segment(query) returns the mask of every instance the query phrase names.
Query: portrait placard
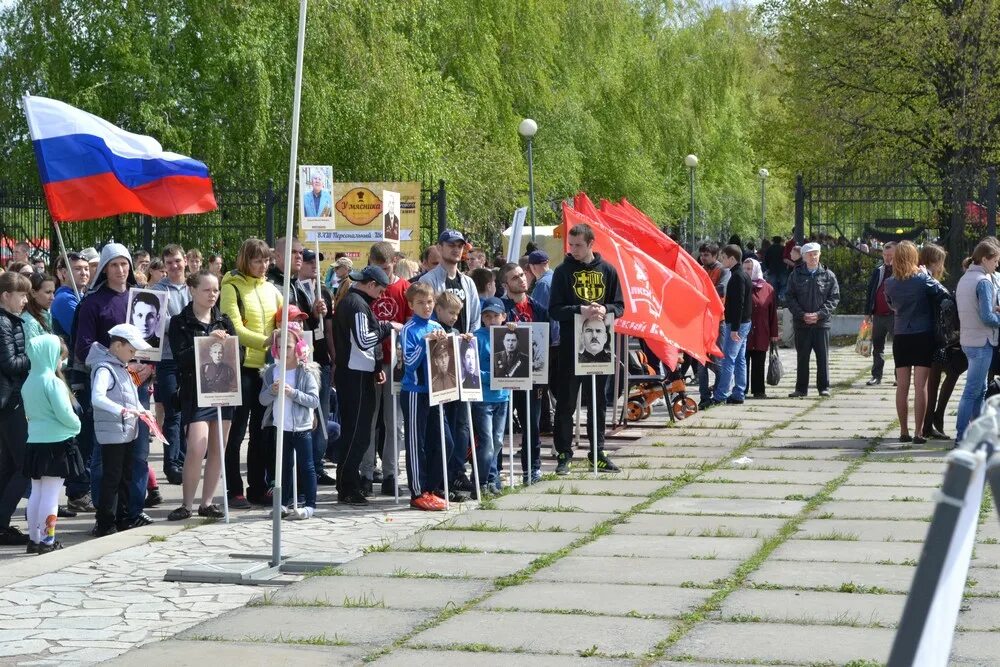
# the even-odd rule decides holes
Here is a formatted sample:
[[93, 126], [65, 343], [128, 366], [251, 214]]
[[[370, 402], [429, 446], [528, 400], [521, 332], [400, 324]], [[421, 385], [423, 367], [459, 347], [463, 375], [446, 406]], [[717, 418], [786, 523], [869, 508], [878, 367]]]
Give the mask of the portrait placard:
[[512, 327], [508, 325], [490, 327], [491, 349], [491, 389], [530, 390], [532, 386], [531, 363], [530, 359], [531, 329], [530, 323], [519, 323]]
[[136, 360], [160, 362], [162, 355], [162, 347], [166, 323], [168, 318], [167, 307], [168, 295], [166, 291], [131, 288], [129, 293], [126, 317], [126, 322], [132, 324], [138, 328], [144, 340], [150, 345], [151, 349], [136, 352]]
[[426, 339], [429, 386], [429, 405], [433, 406], [454, 401], [460, 399], [460, 391], [458, 377], [458, 347], [457, 336], [449, 335], [443, 338], [431, 339]]
[[614, 337], [614, 317], [608, 314], [603, 320], [598, 318], [586, 318], [581, 314], [576, 314], [574, 320], [575, 366], [575, 375], [611, 375], [614, 371], [614, 362], [612, 348]]
[[532, 322], [531, 327], [531, 357], [532, 379], [533, 384], [538, 385], [548, 384], [549, 362], [549, 322]]
[[299, 165], [300, 227], [303, 231], [329, 231], [335, 229], [335, 224], [333, 194], [333, 173], [332, 166], [317, 166]]
[[382, 194], [383, 226], [383, 239], [391, 244], [395, 250], [400, 250], [400, 228], [401, 200], [400, 193], [383, 189]]
[[391, 383], [390, 387], [392, 395], [398, 395], [401, 391], [405, 367], [399, 334], [394, 328], [391, 332], [390, 351], [390, 377], [386, 379]]
[[210, 335], [195, 337], [195, 355], [197, 402], [199, 407], [214, 407], [237, 406], [242, 404], [240, 369], [239, 340], [237, 336], [230, 336], [224, 339]]
[[483, 391], [481, 379], [480, 364], [477, 339], [473, 337], [472, 339], [459, 338], [458, 342], [459, 348], [460, 393], [461, 401], [478, 402], [483, 400]]

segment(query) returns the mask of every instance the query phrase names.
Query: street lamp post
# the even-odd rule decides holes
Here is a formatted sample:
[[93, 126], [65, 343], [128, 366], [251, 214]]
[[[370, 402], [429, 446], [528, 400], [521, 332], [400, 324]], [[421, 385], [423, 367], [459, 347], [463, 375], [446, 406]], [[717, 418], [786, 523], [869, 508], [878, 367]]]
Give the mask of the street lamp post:
[[766, 237], [766, 190], [765, 185], [766, 181], [769, 176], [769, 171], [765, 168], [761, 168], [758, 172], [758, 176], [760, 181], [761, 201], [761, 243]]
[[532, 140], [537, 131], [537, 123], [533, 120], [529, 118], [525, 118], [520, 123], [518, 127], [519, 134], [526, 139], [527, 143], [528, 176], [529, 184], [529, 212], [531, 228], [531, 239], [534, 243], [536, 238], [535, 231], [535, 215], [534, 200], [533, 167]]
[[[688, 234], [693, 235], [695, 230], [695, 170], [698, 165], [698, 160], [697, 156], [693, 154], [689, 154], [684, 158], [684, 163], [689, 169], [690, 212], [689, 215]], [[682, 243], [686, 238], [686, 234], [682, 233]]]

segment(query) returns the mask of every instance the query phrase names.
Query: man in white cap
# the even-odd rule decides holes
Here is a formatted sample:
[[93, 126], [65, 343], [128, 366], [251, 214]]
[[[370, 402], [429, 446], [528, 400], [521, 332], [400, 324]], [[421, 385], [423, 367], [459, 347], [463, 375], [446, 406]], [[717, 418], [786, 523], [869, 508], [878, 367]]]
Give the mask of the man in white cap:
[[803, 263], [792, 272], [788, 282], [787, 305], [792, 314], [797, 361], [796, 387], [788, 396], [795, 398], [807, 396], [809, 380], [809, 362], [811, 354], [815, 351], [817, 367], [817, 388], [820, 396], [826, 397], [830, 395], [829, 369], [828, 364], [830, 336], [830, 319], [840, 300], [839, 284], [833, 272], [820, 265], [821, 245], [811, 242], [801, 247]]

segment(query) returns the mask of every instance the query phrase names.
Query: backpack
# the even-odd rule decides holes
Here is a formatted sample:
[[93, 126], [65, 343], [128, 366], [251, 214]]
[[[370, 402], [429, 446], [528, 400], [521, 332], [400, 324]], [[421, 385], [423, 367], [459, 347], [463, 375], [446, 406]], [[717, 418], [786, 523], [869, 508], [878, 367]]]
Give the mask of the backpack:
[[950, 293], [940, 294], [936, 293], [932, 301], [935, 317], [934, 324], [935, 342], [940, 347], [946, 347], [958, 343], [960, 332], [959, 320], [957, 306], [954, 296]]

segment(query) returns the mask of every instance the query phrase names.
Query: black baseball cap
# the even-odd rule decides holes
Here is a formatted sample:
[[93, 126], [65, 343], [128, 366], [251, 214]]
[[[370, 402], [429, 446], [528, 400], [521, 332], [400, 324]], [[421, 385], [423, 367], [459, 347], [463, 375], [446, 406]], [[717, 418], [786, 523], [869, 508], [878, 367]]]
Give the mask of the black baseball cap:
[[[303, 262], [311, 262], [315, 261], [317, 257], [317, 253], [313, 250], [309, 249], [305, 249], [303, 252]], [[318, 255], [319, 260], [324, 262], [325, 258], [324, 255], [321, 251]]]
[[388, 287], [390, 283], [388, 276], [379, 266], [369, 265], [359, 271], [353, 271], [348, 275], [352, 281], [359, 282], [375, 282], [383, 287]]

